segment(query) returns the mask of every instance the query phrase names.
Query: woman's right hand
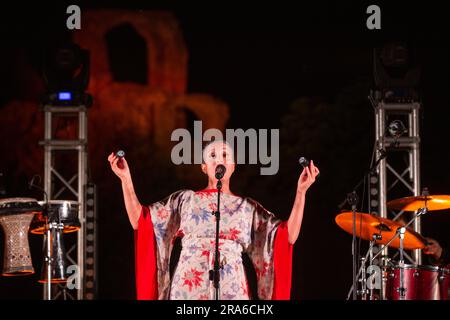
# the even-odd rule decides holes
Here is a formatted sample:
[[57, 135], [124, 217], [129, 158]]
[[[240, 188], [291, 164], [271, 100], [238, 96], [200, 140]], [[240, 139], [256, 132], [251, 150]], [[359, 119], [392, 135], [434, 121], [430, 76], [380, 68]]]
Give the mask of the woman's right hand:
[[131, 175], [129, 169], [129, 167], [125, 158], [124, 157], [120, 158], [113, 152], [108, 156], [108, 160], [110, 164], [112, 170], [122, 181], [126, 181], [131, 179]]

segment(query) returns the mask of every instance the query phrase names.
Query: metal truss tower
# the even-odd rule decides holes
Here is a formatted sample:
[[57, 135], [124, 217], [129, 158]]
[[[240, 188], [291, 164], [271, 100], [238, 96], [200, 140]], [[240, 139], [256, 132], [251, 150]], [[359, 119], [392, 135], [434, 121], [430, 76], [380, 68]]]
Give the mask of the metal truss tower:
[[[40, 142], [44, 149], [44, 188], [50, 200], [69, 200], [78, 202], [78, 216], [81, 227], [79, 231], [64, 235], [64, 240], [66, 244], [66, 258], [69, 263], [68, 276], [75, 280], [71, 282], [76, 286], [70, 286], [68, 281], [67, 285], [53, 284], [49, 288], [45, 284], [43, 291], [44, 299], [48, 300], [57, 299], [71, 299], [76, 300], [96, 298], [97, 283], [96, 252], [96, 192], [95, 185], [88, 182], [87, 145], [88, 139], [87, 128], [88, 110], [86, 105], [66, 106], [43, 105], [43, 109], [45, 120], [45, 131], [44, 140]], [[65, 135], [57, 136], [61, 121], [77, 132], [73, 136]], [[73, 240], [69, 248], [67, 240]]]
[[[386, 156], [380, 163], [378, 169], [378, 213], [381, 217], [396, 220], [404, 213], [402, 212], [389, 212], [387, 206], [387, 202], [399, 196], [390, 196], [398, 191], [402, 192], [401, 197], [413, 196], [417, 196], [421, 194], [420, 172], [420, 143], [419, 120], [420, 103], [415, 101], [411, 101], [407, 103], [393, 103], [380, 100], [375, 102], [375, 137], [377, 149], [377, 157], [379, 157], [382, 149], [386, 152]], [[398, 137], [390, 136], [387, 129], [392, 121], [403, 121], [407, 122], [405, 135]], [[420, 248], [413, 251], [413, 256], [406, 255], [412, 264], [421, 264], [422, 258]], [[414, 230], [419, 233], [421, 232], [421, 221], [419, 216], [412, 225]], [[400, 154], [407, 161], [399, 161], [395, 162], [394, 158]]]

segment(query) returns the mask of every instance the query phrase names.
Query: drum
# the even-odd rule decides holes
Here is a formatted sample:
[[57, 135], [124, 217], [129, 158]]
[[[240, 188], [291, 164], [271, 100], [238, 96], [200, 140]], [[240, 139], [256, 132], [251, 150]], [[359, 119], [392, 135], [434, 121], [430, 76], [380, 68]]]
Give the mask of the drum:
[[449, 300], [449, 291], [450, 273], [450, 269], [446, 268], [440, 268], [440, 272], [439, 281], [440, 290], [441, 300]]
[[401, 300], [399, 291], [400, 283], [400, 273], [403, 269], [405, 295], [404, 300], [439, 300], [443, 299], [442, 286], [440, 285], [442, 282], [442, 269], [436, 266], [420, 265], [410, 265], [406, 264], [402, 267], [398, 266], [391, 267], [387, 267], [386, 292], [386, 300]]
[[8, 198], [6, 199], [0, 199], [0, 223], [4, 231], [5, 239], [4, 265], [2, 274], [5, 276], [12, 276], [34, 274], [28, 239], [28, 233], [31, 221], [36, 214], [42, 212], [42, 208], [35, 199], [29, 198]]
[[[78, 216], [79, 209], [79, 205], [77, 201], [62, 200], [48, 200], [47, 211], [49, 222], [60, 222], [64, 225], [63, 232], [68, 233], [78, 231], [81, 225]], [[44, 234], [45, 232], [46, 216], [45, 218], [44, 213], [39, 213], [41, 214], [37, 214], [31, 224], [31, 233], [36, 234]], [[40, 200], [39, 204], [43, 207], [45, 207], [45, 202]]]

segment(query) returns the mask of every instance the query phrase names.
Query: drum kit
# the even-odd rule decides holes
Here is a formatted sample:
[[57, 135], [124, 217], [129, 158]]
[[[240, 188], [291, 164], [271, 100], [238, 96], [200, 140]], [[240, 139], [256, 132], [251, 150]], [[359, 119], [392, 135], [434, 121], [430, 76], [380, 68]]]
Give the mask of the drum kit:
[[32, 198], [8, 198], [4, 199], [0, 199], [0, 223], [4, 231], [5, 239], [4, 261], [2, 275], [5, 276], [17, 276], [34, 274], [35, 272], [33, 267], [28, 239], [28, 233], [36, 234], [44, 236], [44, 243], [42, 272], [41, 277], [38, 281], [42, 283], [62, 283], [67, 282], [65, 260], [65, 252], [62, 234], [74, 232], [80, 230], [80, 223], [78, 217], [79, 208], [78, 203], [74, 201], [60, 200], [38, 201]]
[[[408, 227], [417, 217], [431, 211], [450, 209], [450, 195], [427, 195], [425, 196], [408, 197], [394, 200], [387, 203], [388, 209], [409, 212], [417, 212], [414, 218], [405, 224], [377, 216], [378, 215], [350, 211], [338, 214], [335, 219], [338, 226], [352, 235], [356, 224], [356, 237], [370, 242], [368, 251], [365, 257], [361, 258], [361, 267], [358, 273], [358, 282], [362, 289], [357, 291], [362, 300], [375, 300], [379, 299], [390, 300], [449, 300], [449, 290], [450, 268], [446, 266], [423, 265], [405, 264], [403, 257], [403, 250], [425, 249], [428, 243], [426, 238]], [[365, 269], [368, 261], [370, 266], [383, 251], [388, 247], [398, 249], [400, 259], [396, 262], [384, 256], [381, 260], [381, 268]], [[381, 278], [378, 295], [374, 293], [373, 286], [367, 286], [368, 280], [365, 275], [369, 271], [379, 270]], [[382, 247], [374, 257], [374, 245], [382, 245]], [[374, 279], [371, 274], [369, 283]]]

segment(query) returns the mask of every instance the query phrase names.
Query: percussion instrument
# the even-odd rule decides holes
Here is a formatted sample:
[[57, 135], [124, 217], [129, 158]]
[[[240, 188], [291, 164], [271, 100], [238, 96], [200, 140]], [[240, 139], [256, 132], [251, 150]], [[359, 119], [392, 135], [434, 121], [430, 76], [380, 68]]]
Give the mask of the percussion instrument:
[[[365, 240], [373, 241], [373, 234], [381, 235], [381, 239], [374, 241], [378, 244], [386, 244], [395, 236], [397, 229], [403, 227], [400, 223], [374, 215], [366, 213], [358, 213], [356, 215], [356, 236]], [[419, 234], [412, 230], [407, 229], [405, 233], [404, 242], [404, 249], [423, 249], [426, 245], [426, 239]], [[353, 212], [344, 212], [336, 216], [335, 221], [343, 230], [351, 234], [353, 229]], [[388, 245], [394, 248], [400, 248], [400, 241], [398, 237]]]
[[[79, 230], [81, 225], [78, 216], [79, 209], [79, 205], [77, 201], [61, 200], [49, 200], [47, 205], [47, 213], [49, 222], [55, 222], [60, 223], [64, 226], [63, 231], [65, 233], [69, 233], [74, 232]], [[34, 234], [44, 234], [45, 230], [46, 218], [43, 213], [39, 213], [41, 214], [37, 214], [31, 224], [30, 232]], [[44, 208], [46, 204], [43, 200], [38, 203]]]
[[450, 269], [448, 268], [441, 268], [440, 271], [439, 279], [440, 289], [440, 294], [441, 300], [450, 300], [449, 289], [450, 289], [449, 285], [450, 281]]
[[387, 207], [393, 210], [412, 211], [416, 211], [420, 209], [425, 208], [429, 211], [441, 210], [450, 209], [450, 195], [428, 195], [426, 196], [414, 196], [397, 199], [391, 201], [387, 203]]
[[66, 253], [63, 238], [63, 231], [64, 227], [62, 223], [50, 223], [47, 231], [44, 236], [45, 245], [44, 246], [44, 262], [42, 266], [40, 283], [48, 283], [49, 281], [52, 283], [63, 283], [67, 281], [66, 272]]
[[42, 212], [42, 208], [39, 204], [36, 199], [28, 198], [8, 198], [6, 199], [0, 199], [0, 223], [4, 231], [5, 237], [4, 265], [2, 275], [7, 276], [27, 275], [34, 273], [28, 240], [28, 233], [31, 221], [35, 215]]
[[423, 265], [410, 265], [406, 264], [402, 267], [396, 265], [392, 267], [386, 267], [386, 299], [391, 300], [401, 300], [398, 289], [400, 286], [400, 272], [403, 271], [405, 295], [404, 300], [448, 300], [448, 282], [449, 270], [435, 266]]

